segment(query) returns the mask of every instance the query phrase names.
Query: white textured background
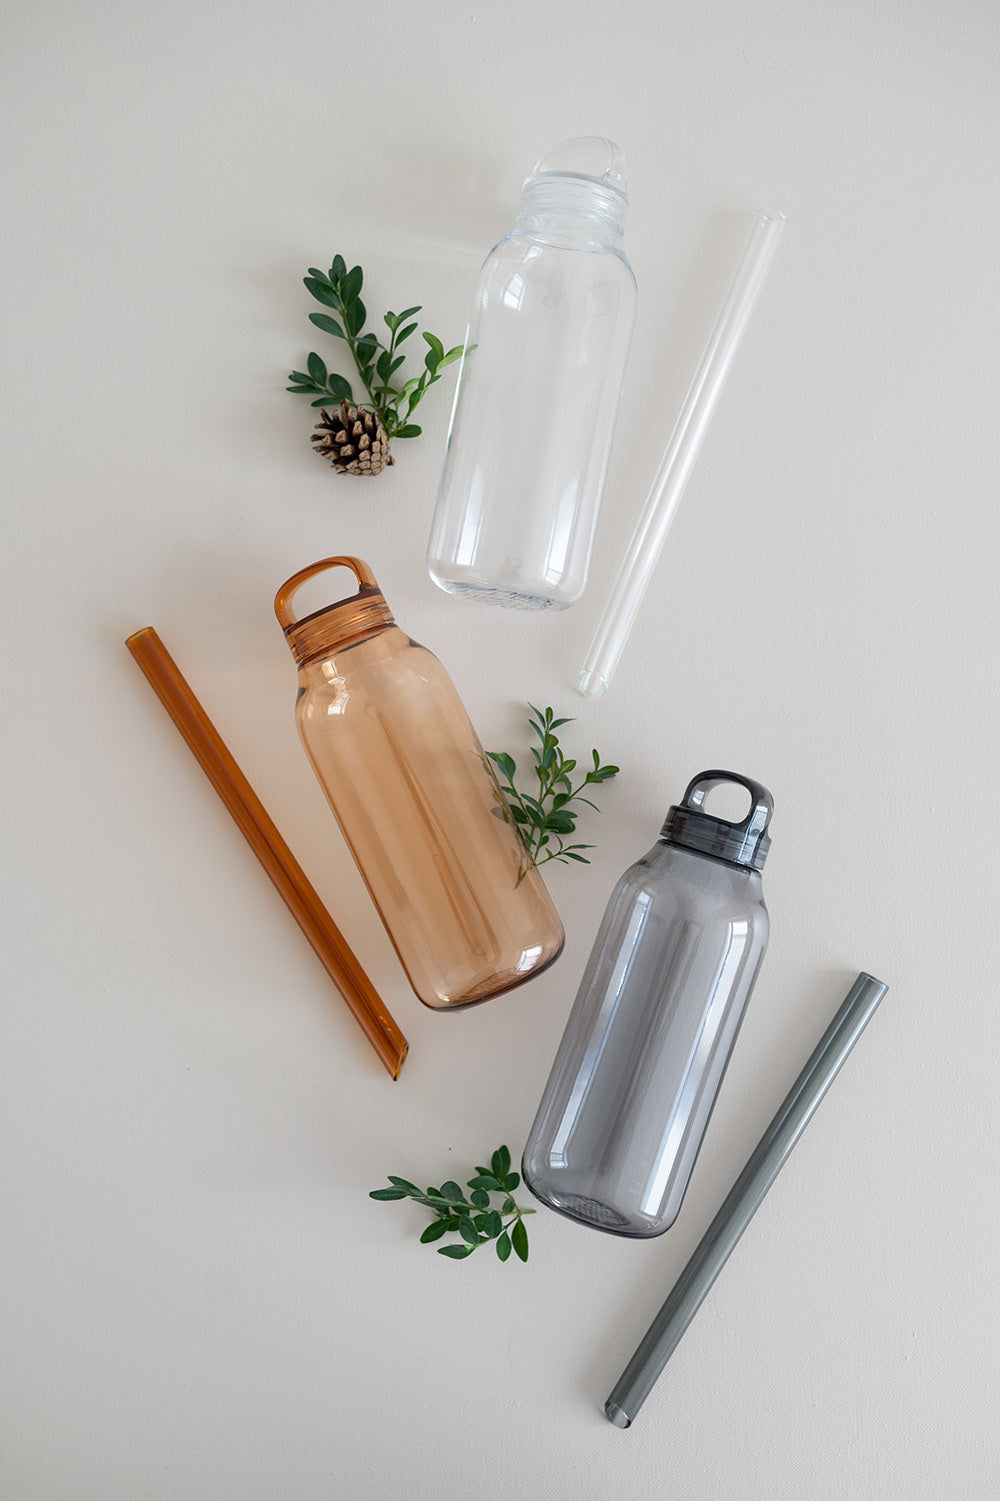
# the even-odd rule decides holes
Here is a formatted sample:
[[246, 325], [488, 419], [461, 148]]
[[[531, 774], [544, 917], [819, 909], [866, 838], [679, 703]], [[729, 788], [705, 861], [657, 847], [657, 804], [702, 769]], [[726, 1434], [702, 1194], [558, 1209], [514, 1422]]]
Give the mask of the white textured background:
[[[315, 1501], [333, 1498], [679, 1497], [686, 1501], [992, 1498], [997, 1488], [998, 872], [998, 9], [986, 0], [605, 0], [336, 5], [179, 0], [7, 0], [3, 29], [3, 716], [3, 1000], [0, 1054], [0, 1492], [7, 1501]], [[338, 251], [366, 267], [371, 309], [423, 303], [422, 326], [459, 341], [482, 256], [509, 224], [521, 181], [542, 149], [570, 135], [601, 132], [627, 149], [633, 174], [627, 239], [641, 305], [591, 585], [581, 604], [553, 619], [512, 616], [450, 601], [425, 578], [423, 556], [455, 372], [425, 402], [425, 436], [372, 484], [336, 478], [308, 449], [311, 412], [282, 388], [317, 336], [300, 276]], [[539, 1213], [528, 1267], [482, 1255], [455, 1265], [417, 1244], [421, 1213], [365, 1197], [391, 1170], [427, 1182], [460, 1176], [502, 1139], [519, 1153], [607, 893], [696, 771], [717, 763], [750, 772], [774, 791], [770, 951], [680, 1220], [662, 1240], [624, 1243]], [[270, 610], [274, 589], [304, 563], [344, 550], [370, 560], [402, 625], [443, 657], [487, 746], [523, 748], [525, 698], [578, 716], [566, 738], [623, 764], [588, 831], [600, 844], [592, 868], [556, 868], [549, 884], [569, 930], [566, 954], [547, 976], [505, 999], [451, 1018], [425, 1012], [410, 994], [294, 736], [294, 669]], [[597, 707], [572, 692], [580, 659], [755, 210], [769, 203], [789, 216], [785, 237], [618, 678]], [[602, 1401], [857, 969], [885, 978], [889, 995], [628, 1434], [603, 1419]], [[398, 1085], [389, 1081], [124, 648], [125, 634], [155, 624], [411, 1038], [412, 1054]]]

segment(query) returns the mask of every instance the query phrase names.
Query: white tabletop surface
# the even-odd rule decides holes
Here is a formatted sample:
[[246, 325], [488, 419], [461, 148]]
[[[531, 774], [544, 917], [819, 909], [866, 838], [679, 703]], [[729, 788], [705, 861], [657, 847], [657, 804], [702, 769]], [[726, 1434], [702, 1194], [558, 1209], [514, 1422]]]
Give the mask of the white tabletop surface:
[[[198, 0], [8, 0], [3, 31], [3, 693], [3, 1019], [0, 1052], [0, 1490], [6, 1501], [325, 1501], [329, 1498], [681, 1498], [686, 1501], [990, 1498], [997, 1478], [998, 876], [998, 26], [987, 0], [745, 0], [325, 5]], [[578, 606], [545, 619], [464, 605], [436, 591], [422, 565], [455, 373], [426, 398], [423, 435], [375, 482], [339, 478], [309, 450], [310, 409], [283, 389], [310, 349], [336, 350], [308, 325], [303, 273], [338, 253], [365, 266], [371, 309], [422, 303], [421, 326], [459, 342], [483, 255], [510, 224], [522, 177], [555, 141], [592, 132], [614, 137], [631, 161], [627, 246], [639, 283], [639, 312], [590, 584]], [[527, 1266], [484, 1253], [454, 1264], [418, 1243], [420, 1211], [367, 1198], [391, 1171], [427, 1183], [464, 1175], [501, 1141], [519, 1155], [608, 893], [695, 772], [721, 763], [760, 778], [776, 798], [767, 887], [772, 943], [679, 1221], [652, 1243], [623, 1242], [538, 1213]], [[504, 999], [449, 1017], [421, 1009], [406, 981], [295, 738], [293, 666], [270, 608], [275, 588], [305, 563], [347, 551], [370, 561], [402, 626], [445, 661], [487, 746], [526, 753], [525, 700], [574, 716], [566, 741], [623, 766], [581, 827], [597, 846], [591, 867], [548, 867], [568, 945], [548, 974]], [[888, 995], [628, 1434], [606, 1423], [604, 1398], [853, 977], [864, 968], [889, 983]], [[574, 693], [579, 664], [755, 212], [767, 205], [785, 212], [788, 228], [618, 675], [600, 704]], [[411, 1040], [400, 1082], [390, 1081], [124, 648], [128, 633], [150, 623], [163, 637]]]

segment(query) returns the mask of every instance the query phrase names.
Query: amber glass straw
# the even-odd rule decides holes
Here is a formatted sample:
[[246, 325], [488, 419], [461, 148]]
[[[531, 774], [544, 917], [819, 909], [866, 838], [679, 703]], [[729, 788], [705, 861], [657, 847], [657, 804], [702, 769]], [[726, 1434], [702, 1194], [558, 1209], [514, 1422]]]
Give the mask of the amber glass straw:
[[126, 644], [274, 884], [392, 1077], [397, 1079], [409, 1050], [407, 1041], [258, 798], [154, 629], [148, 626], [128, 637]]

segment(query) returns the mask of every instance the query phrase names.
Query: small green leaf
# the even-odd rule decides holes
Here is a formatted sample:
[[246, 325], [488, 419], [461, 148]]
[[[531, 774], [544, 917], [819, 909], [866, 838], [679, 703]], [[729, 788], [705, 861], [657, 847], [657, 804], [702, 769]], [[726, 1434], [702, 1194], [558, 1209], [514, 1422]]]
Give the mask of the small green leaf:
[[400, 344], [414, 332], [418, 326], [416, 322], [411, 322], [397, 334], [396, 342], [397, 346]]
[[561, 809], [549, 813], [546, 823], [548, 828], [558, 833], [571, 833], [576, 827], [576, 815], [565, 809]]
[[511, 1163], [510, 1150], [504, 1145], [497, 1149], [492, 1155], [491, 1162], [493, 1173], [498, 1180], [502, 1180], [509, 1171]]
[[437, 1220], [428, 1225], [421, 1235], [420, 1240], [423, 1244], [431, 1243], [439, 1239], [448, 1232], [448, 1224], [443, 1220]]
[[339, 254], [334, 257], [330, 271], [330, 278], [335, 281], [346, 275], [346, 263], [343, 257]]
[[507, 1261], [511, 1253], [511, 1240], [509, 1234], [505, 1231], [498, 1239], [496, 1245], [496, 1250], [498, 1258], [503, 1262]]
[[496, 1177], [491, 1174], [483, 1173], [469, 1180], [469, 1186], [474, 1189], [480, 1189], [488, 1192], [499, 1191], [500, 1185]]
[[327, 314], [309, 313], [309, 320], [315, 326], [337, 338], [344, 339], [346, 335], [338, 322]]
[[459, 1225], [459, 1233], [463, 1240], [472, 1247], [478, 1246], [480, 1242], [480, 1236], [472, 1221], [465, 1217]]
[[307, 360], [308, 371], [312, 379], [321, 387], [325, 385], [327, 380], [327, 368], [325, 363], [318, 354], [310, 353]]
[[422, 432], [422, 428], [416, 425], [408, 423], [394, 432], [393, 436], [397, 438], [411, 438], [419, 436]]
[[376, 1200], [385, 1201], [398, 1200], [407, 1197], [405, 1191], [398, 1189], [386, 1188], [369, 1192], [369, 1197]]
[[345, 324], [351, 337], [356, 337], [364, 325], [367, 316], [367, 312], [364, 304], [359, 297], [346, 305], [344, 311]]
[[304, 284], [314, 298], [327, 306], [336, 309], [340, 308], [340, 302], [335, 292], [328, 283], [319, 281], [311, 277], [304, 278]]
[[353, 302], [360, 294], [364, 278], [364, 274], [360, 265], [356, 265], [346, 276], [342, 277], [341, 284], [341, 295], [345, 304]]
[[420, 1192], [416, 1185], [405, 1179], [394, 1175], [387, 1175], [390, 1183], [394, 1186], [413, 1194], [419, 1194]]
[[515, 1212], [516, 1206], [515, 1201], [511, 1198], [508, 1197], [503, 1204], [501, 1213], [506, 1214], [511, 1214]]
[[513, 1194], [520, 1184], [521, 1180], [519, 1174], [515, 1172], [507, 1175], [504, 1179], [502, 1185], [502, 1189], [509, 1194]]
[[470, 1197], [472, 1204], [481, 1209], [487, 1209], [490, 1202], [490, 1197], [489, 1193], [481, 1189], [476, 1189], [471, 1192]]
[[335, 404], [345, 398], [349, 401], [353, 400], [350, 384], [343, 377], [331, 372], [326, 375], [325, 384], [328, 400], [332, 397]]
[[442, 1185], [440, 1191], [440, 1195], [447, 1200], [454, 1202], [461, 1202], [464, 1196], [461, 1187], [453, 1181], [449, 1180]]
[[516, 764], [512, 757], [506, 753], [488, 753], [489, 757], [499, 768], [508, 779], [511, 781], [516, 773]]
[[513, 1249], [522, 1262], [528, 1262], [528, 1239], [524, 1221], [519, 1219], [511, 1232], [511, 1242]]
[[438, 1248], [438, 1254], [454, 1259], [463, 1259], [472, 1254], [475, 1247], [470, 1245], [453, 1245]]
[[479, 1227], [484, 1235], [488, 1238], [497, 1238], [503, 1231], [503, 1224], [501, 1216], [497, 1211], [493, 1210], [483, 1217], [485, 1222]]

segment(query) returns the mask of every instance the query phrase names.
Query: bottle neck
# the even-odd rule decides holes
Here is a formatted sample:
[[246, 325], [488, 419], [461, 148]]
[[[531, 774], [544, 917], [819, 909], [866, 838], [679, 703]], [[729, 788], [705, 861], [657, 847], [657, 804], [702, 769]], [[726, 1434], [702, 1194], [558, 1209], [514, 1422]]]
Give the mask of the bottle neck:
[[381, 593], [376, 587], [363, 586], [356, 595], [297, 620], [285, 627], [285, 635], [297, 663], [301, 666], [331, 654], [335, 650], [394, 625], [394, 619]]
[[614, 189], [595, 182], [573, 177], [548, 174], [528, 181], [525, 185], [516, 219], [516, 230], [550, 243], [580, 248], [600, 249], [621, 253], [625, 206], [625, 198]]
[[397, 656], [402, 649], [412, 644], [407, 636], [394, 623], [390, 625], [376, 625], [339, 641], [299, 664], [299, 689], [324, 686], [340, 678], [352, 669], [363, 671], [376, 667], [378, 663]]
[[689, 859], [698, 864], [713, 868], [719, 871], [727, 871], [732, 879], [741, 878], [752, 888], [762, 888], [760, 868], [719, 857], [715, 854], [676, 843], [662, 834], [654, 847], [659, 858], [664, 860]]

